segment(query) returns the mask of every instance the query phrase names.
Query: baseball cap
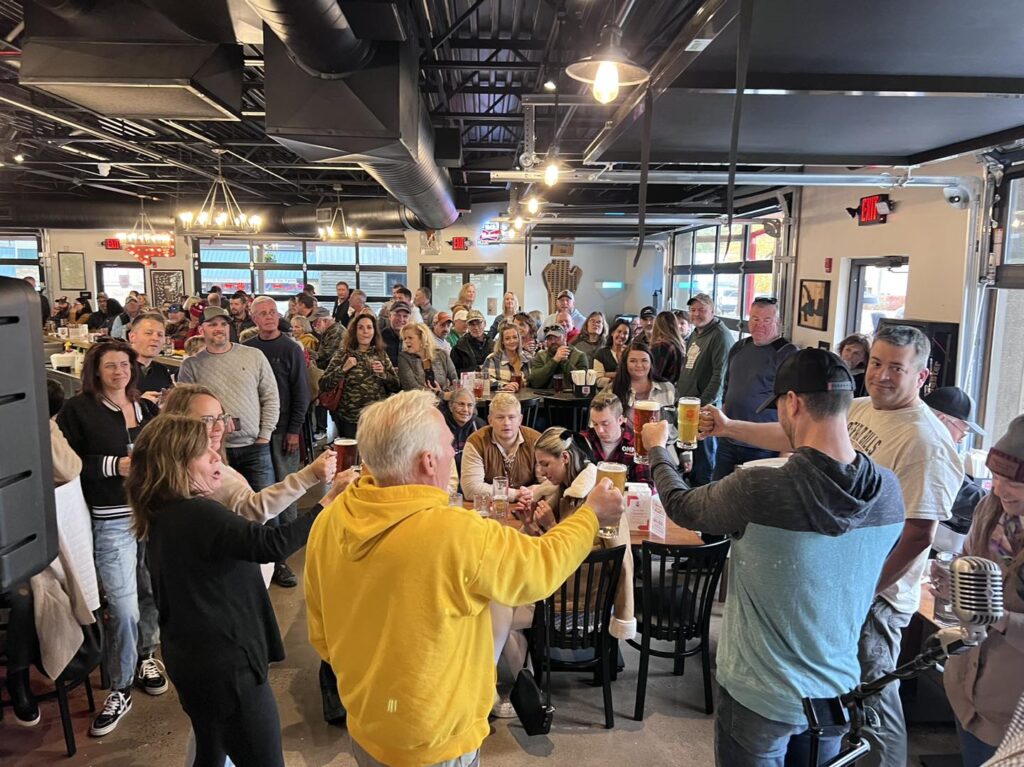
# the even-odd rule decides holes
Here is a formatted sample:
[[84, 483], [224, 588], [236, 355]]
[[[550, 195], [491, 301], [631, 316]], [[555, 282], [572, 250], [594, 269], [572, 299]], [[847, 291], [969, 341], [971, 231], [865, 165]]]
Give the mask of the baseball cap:
[[571, 290], [565, 289], [557, 293], [556, 300], [561, 298], [566, 297], [570, 298], [571, 300], [575, 300], [574, 294]]
[[1024, 415], [1019, 415], [1011, 421], [1006, 432], [989, 451], [986, 461], [986, 466], [994, 473], [1017, 482], [1024, 481]]
[[452, 316], [449, 312], [445, 311], [438, 311], [434, 319], [434, 324], [438, 324], [452, 321]]
[[855, 391], [855, 385], [852, 375], [840, 357], [832, 352], [815, 348], [808, 348], [799, 351], [784, 360], [776, 372], [773, 393], [755, 412], [760, 413], [769, 408], [775, 408], [777, 398], [791, 391], [800, 394], [836, 391]]
[[462, 309], [457, 311], [454, 316], [454, 321], [463, 321], [467, 320], [469, 314], [467, 310]]
[[392, 303], [390, 311], [395, 312], [403, 311], [411, 314], [411, 307], [408, 302], [404, 301], [396, 301]]
[[330, 318], [332, 316], [326, 307], [319, 307], [315, 309], [309, 317], [309, 320], [312, 321], [318, 319]]
[[697, 293], [690, 298], [687, 302], [687, 306], [691, 306], [695, 302], [700, 302], [708, 306], [714, 306], [714, 300], [706, 293]]
[[215, 306], [207, 306], [203, 312], [203, 323], [209, 322], [217, 318], [222, 318], [229, 322], [230, 317], [229, 313], [223, 308]]
[[560, 325], [550, 325], [544, 328], [544, 336], [547, 337], [552, 335], [556, 335], [564, 337], [566, 333], [565, 329]]
[[986, 432], [976, 423], [971, 418], [973, 411], [973, 402], [967, 393], [955, 386], [938, 387], [924, 398], [924, 403], [933, 409], [966, 423], [969, 429], [978, 435], [985, 436]]
[[476, 321], [485, 322], [485, 317], [481, 312], [477, 310], [470, 310], [467, 317], [467, 321], [471, 323]]
[[650, 306], [645, 306], [641, 311], [639, 315], [641, 319], [647, 319], [656, 317], [656, 312], [654, 308]]
[[183, 312], [183, 307], [179, 304], [172, 304], [167, 308], [168, 313], [177, 312]]

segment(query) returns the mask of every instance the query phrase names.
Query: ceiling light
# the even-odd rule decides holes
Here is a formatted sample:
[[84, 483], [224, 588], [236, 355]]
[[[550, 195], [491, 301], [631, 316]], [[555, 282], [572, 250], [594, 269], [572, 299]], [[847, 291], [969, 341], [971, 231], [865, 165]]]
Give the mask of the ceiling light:
[[517, 215], [513, 221], [513, 228], [518, 231], [522, 229], [525, 224], [525, 222], [522, 216]]
[[153, 258], [162, 257], [171, 258], [175, 257], [175, 241], [173, 232], [156, 230], [144, 209], [144, 200], [140, 197], [140, 210], [131, 230], [126, 232], [120, 232], [115, 235], [117, 239], [125, 243], [125, 250], [144, 266], [151, 266]]
[[241, 208], [232, 192], [229, 184], [222, 174], [219, 156], [224, 150], [214, 150], [218, 155], [218, 172], [201, 206], [198, 211], [184, 210], [177, 215], [181, 230], [195, 233], [199, 230], [207, 230], [214, 234], [233, 234], [244, 235], [258, 232], [262, 223], [259, 216], [245, 213]]
[[576, 80], [593, 85], [594, 98], [601, 103], [609, 103], [617, 98], [620, 86], [636, 85], [646, 82], [650, 75], [647, 69], [633, 61], [621, 47], [622, 29], [616, 25], [611, 23], [602, 29], [600, 40], [592, 55], [572, 63], [566, 69], [566, 74]]
[[20, 164], [24, 162], [26, 158], [24, 154], [19, 152], [13, 156], [15, 162]]
[[548, 79], [543, 85], [544, 89], [548, 91], [555, 91], [557, 87], [556, 83], [552, 80]]
[[540, 206], [540, 200], [535, 197], [531, 197], [527, 202], [527, 209], [530, 214], [534, 215], [538, 213]]
[[560, 168], [558, 162], [557, 157], [553, 157], [547, 164], [544, 171], [544, 181], [546, 185], [550, 187], [554, 186], [558, 183], [560, 175]]

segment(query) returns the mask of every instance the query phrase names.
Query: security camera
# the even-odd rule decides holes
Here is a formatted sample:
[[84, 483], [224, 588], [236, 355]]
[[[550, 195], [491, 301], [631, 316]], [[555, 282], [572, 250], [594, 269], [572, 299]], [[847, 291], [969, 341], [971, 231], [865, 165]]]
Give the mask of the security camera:
[[970, 193], [968, 189], [962, 186], [951, 186], [943, 188], [943, 192], [946, 202], [953, 207], [957, 209], [966, 209], [970, 202]]

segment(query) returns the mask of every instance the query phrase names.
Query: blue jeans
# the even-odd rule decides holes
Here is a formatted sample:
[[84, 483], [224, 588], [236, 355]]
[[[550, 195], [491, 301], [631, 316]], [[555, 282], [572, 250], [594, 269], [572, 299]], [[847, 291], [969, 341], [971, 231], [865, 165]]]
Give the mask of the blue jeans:
[[[907, 734], [898, 681], [885, 686], [882, 692], [865, 701], [867, 726], [863, 732], [872, 749], [859, 763], [869, 767], [904, 767], [907, 762]], [[870, 682], [897, 668], [903, 630], [909, 624], [911, 616], [897, 611], [884, 599], [876, 597], [872, 603], [862, 628], [858, 648], [862, 682]]]
[[732, 473], [738, 465], [754, 460], [776, 457], [779, 453], [734, 442], [728, 438], [719, 438], [713, 474], [714, 481], [720, 480]]
[[961, 749], [963, 767], [979, 767], [994, 756], [997, 748], [984, 742], [969, 732], [963, 729], [958, 720], [956, 726]]
[[271, 456], [271, 449], [269, 444], [253, 444], [245, 447], [228, 447], [226, 451], [230, 466], [243, 475], [253, 490], [258, 492], [275, 483], [275, 477], [274, 468]]
[[[765, 718], [740, 704], [729, 696], [725, 689], [720, 686], [715, 731], [715, 754], [717, 767], [805, 767], [809, 764], [811, 738], [806, 726], [782, 723]], [[819, 742], [818, 763], [822, 764], [837, 755], [841, 748], [844, 728], [840, 726], [825, 727]]]
[[140, 615], [137, 584], [138, 550], [139, 544], [131, 528], [132, 519], [92, 520], [94, 553], [97, 571], [106, 599], [107, 626], [105, 636], [105, 649], [112, 690], [120, 690], [132, 686], [138, 657], [139, 625]]
[[159, 632], [159, 614], [155, 601], [149, 569], [145, 543], [141, 541], [138, 543], [137, 566], [137, 585], [139, 612], [139, 634], [138, 647], [140, 655], [147, 655], [155, 652], [160, 643]]
[[[275, 431], [272, 435], [270, 444], [271, 448], [271, 460], [276, 483], [281, 482], [290, 474], [299, 470], [300, 458], [300, 452], [298, 448], [293, 453], [285, 453], [283, 443], [285, 435], [283, 431]], [[292, 503], [276, 517], [266, 524], [272, 526], [292, 522], [297, 518], [297, 503]]]
[[690, 480], [688, 484], [692, 487], [696, 487], [708, 484], [712, 481], [715, 470], [717, 443], [717, 437], [706, 437], [697, 441], [697, 446], [693, 451], [693, 464], [690, 474]]

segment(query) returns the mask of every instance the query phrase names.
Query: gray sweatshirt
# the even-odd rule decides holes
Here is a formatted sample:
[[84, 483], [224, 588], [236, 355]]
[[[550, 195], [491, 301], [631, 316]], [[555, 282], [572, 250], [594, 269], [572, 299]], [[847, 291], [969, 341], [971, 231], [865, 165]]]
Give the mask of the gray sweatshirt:
[[277, 384], [274, 373], [267, 358], [260, 350], [233, 343], [229, 352], [212, 354], [204, 350], [182, 362], [178, 377], [179, 383], [196, 383], [210, 388], [216, 395], [225, 413], [240, 419], [240, 429], [225, 435], [225, 445], [230, 448], [250, 446], [258, 439], [269, 440], [277, 425], [280, 413], [280, 404]]
[[707, 326], [694, 330], [688, 338], [686, 354], [680, 376], [675, 388], [677, 397], [698, 397], [701, 401], [701, 405], [719, 404], [722, 394], [727, 356], [735, 340], [732, 333], [719, 318], [715, 317]]

